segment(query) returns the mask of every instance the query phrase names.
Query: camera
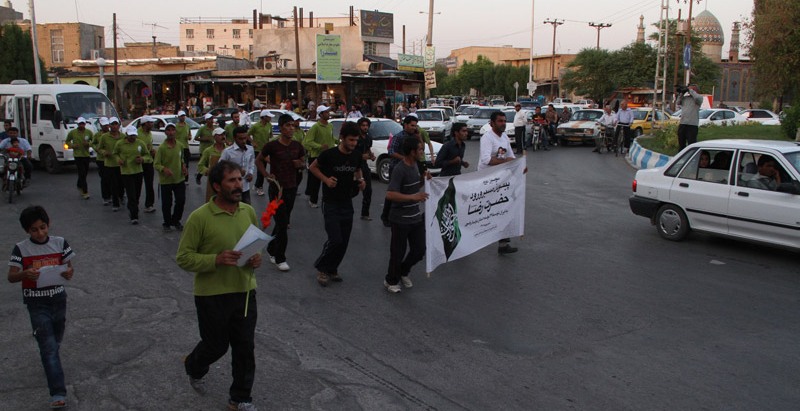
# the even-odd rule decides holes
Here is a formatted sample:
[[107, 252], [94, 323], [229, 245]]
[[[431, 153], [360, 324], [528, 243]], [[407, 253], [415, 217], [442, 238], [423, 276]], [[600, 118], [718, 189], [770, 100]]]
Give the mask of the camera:
[[687, 92], [688, 91], [688, 87], [684, 85], [677, 85], [676, 84], [675, 89], [678, 94], [682, 94]]

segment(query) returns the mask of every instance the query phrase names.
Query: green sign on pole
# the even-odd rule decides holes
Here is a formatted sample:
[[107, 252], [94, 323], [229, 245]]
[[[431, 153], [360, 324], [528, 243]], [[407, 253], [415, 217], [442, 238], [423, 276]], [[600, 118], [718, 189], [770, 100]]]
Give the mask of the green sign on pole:
[[338, 35], [334, 35], [316, 34], [316, 49], [317, 53], [316, 70], [316, 82], [319, 84], [342, 83], [341, 37]]

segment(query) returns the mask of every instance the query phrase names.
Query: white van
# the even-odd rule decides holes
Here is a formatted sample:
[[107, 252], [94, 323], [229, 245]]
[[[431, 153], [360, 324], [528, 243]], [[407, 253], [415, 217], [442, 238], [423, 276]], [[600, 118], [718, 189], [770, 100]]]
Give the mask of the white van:
[[69, 131], [78, 127], [75, 122], [78, 117], [84, 117], [87, 121], [87, 127], [96, 132], [93, 126], [97, 117], [119, 117], [111, 102], [99, 89], [85, 85], [48, 84], [44, 85], [18, 84], [0, 84], [0, 115], [3, 120], [8, 119], [20, 130], [20, 135], [28, 138], [33, 149], [33, 159], [39, 161], [48, 172], [56, 174], [64, 163], [75, 161], [71, 150], [66, 147], [65, 140]]

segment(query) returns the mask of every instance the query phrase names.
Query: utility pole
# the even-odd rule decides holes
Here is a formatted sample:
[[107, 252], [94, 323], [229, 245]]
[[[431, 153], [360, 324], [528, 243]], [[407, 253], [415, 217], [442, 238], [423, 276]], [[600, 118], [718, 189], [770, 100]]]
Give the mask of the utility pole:
[[604, 28], [610, 27], [613, 25], [609, 23], [608, 24], [604, 23], [595, 23], [591, 22], [590, 21], [589, 26], [596, 28], [597, 32], [597, 42], [596, 47], [599, 51], [600, 47], [600, 31]]
[[551, 20], [548, 17], [544, 22], [544, 24], [549, 24], [553, 25], [553, 42], [552, 46], [551, 67], [551, 78], [550, 89], [551, 101], [555, 96], [555, 84], [557, 81], [555, 73], [555, 58], [556, 36], [557, 26], [564, 24], [564, 20], [563, 19], [559, 21], [558, 19]]
[[[699, 4], [701, 0], [684, 0], [683, 1], [689, 3], [689, 9], [687, 21], [687, 32], [684, 38], [684, 48], [687, 41], [691, 49], [692, 29], [692, 13], [693, 5], [694, 1], [695, 1]], [[685, 85], [689, 86], [690, 82], [690, 77], [691, 67], [685, 68]], [[691, 50], [690, 52], [690, 58], [691, 56]], [[677, 0], [680, 2], [681, 0]]]
[[31, 19], [31, 35], [32, 43], [33, 59], [35, 75], [35, 84], [41, 84], [41, 70], [38, 52], [38, 45], [36, 27], [35, 11], [34, 0], [29, 0], [29, 11]]
[[296, 60], [296, 73], [297, 89], [297, 93], [298, 105], [302, 100], [301, 70], [300, 61], [299, 38], [298, 15], [297, 6], [293, 7], [294, 17], [295, 38]]
[[656, 117], [656, 110], [659, 106], [658, 101], [659, 87], [661, 87], [661, 99], [660, 106], [663, 110], [666, 97], [666, 82], [668, 50], [669, 26], [669, 0], [662, 0], [658, 37], [657, 54], [656, 69], [654, 79], [654, 85], [651, 120], [653, 125], [655, 125]]
[[114, 68], [114, 103], [120, 116], [122, 112], [121, 109], [121, 101], [119, 84], [118, 77], [118, 66], [117, 62], [118, 60], [117, 37], [117, 32], [116, 13], [113, 13], [113, 46]]
[[[673, 79], [672, 84], [674, 88], [678, 83], [678, 67], [680, 63], [679, 60], [682, 51], [677, 44], [682, 44], [680, 41], [681, 33], [680, 29], [681, 15], [681, 11], [682, 10], [678, 9], [678, 16], [676, 21], [675, 44], [673, 47], [675, 51], [674, 56]], [[674, 98], [672, 99], [671, 108], [674, 112], [677, 108], [677, 93], [673, 91]]]
[[[528, 82], [529, 84], [533, 83], [534, 77], [533, 59], [534, 41], [534, 32], [535, 10], [535, 0], [530, 0], [532, 1], [531, 14], [531, 31], [530, 48], [529, 71], [529, 78]], [[533, 96], [535, 90], [529, 90], [529, 95]]]
[[432, 41], [433, 25], [434, 3], [434, 0], [429, 0], [428, 23], [427, 42], [427, 46], [431, 46], [433, 45]]

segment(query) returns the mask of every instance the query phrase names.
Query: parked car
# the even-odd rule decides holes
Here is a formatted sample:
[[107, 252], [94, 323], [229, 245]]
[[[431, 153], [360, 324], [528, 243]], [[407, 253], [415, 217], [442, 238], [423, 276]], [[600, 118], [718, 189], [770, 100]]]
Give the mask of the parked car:
[[452, 121], [445, 111], [440, 109], [422, 109], [415, 111], [418, 118], [418, 127], [426, 130], [432, 140], [442, 142], [449, 136], [452, 128]]
[[721, 126], [744, 124], [747, 120], [744, 116], [730, 109], [721, 109], [718, 108], [714, 109], [704, 109], [699, 111], [699, 126], [712, 125], [710, 124]]
[[[154, 119], [153, 127], [151, 132], [153, 139], [153, 145], [156, 149], [166, 138], [164, 130], [168, 123], [177, 124], [179, 118], [175, 115], [150, 115], [150, 117]], [[200, 157], [199, 142], [195, 140], [196, 134], [201, 125], [190, 118], [186, 118], [186, 122], [190, 128], [191, 138], [189, 142], [189, 148], [190, 154], [194, 157]], [[133, 120], [129, 125], [138, 128], [142, 117], [140, 117]]]
[[594, 143], [596, 138], [600, 132], [600, 126], [598, 121], [603, 115], [603, 110], [595, 109], [576, 110], [572, 115], [569, 122], [559, 124], [556, 129], [556, 137], [560, 145], [566, 145], [569, 143]]
[[215, 117], [215, 119], [222, 127], [227, 121], [231, 120], [231, 113], [238, 112], [238, 108], [221, 107], [217, 107], [210, 110], [202, 116], [191, 118], [191, 119], [200, 124], [204, 124], [204, 115], [208, 113]]
[[757, 122], [763, 125], [781, 125], [781, 120], [779, 116], [773, 112], [769, 110], [761, 109], [750, 109], [742, 112], [741, 114], [749, 121], [753, 122]]
[[[631, 131], [632, 129], [636, 138], [644, 134], [648, 134], [652, 133], [653, 123], [652, 117], [653, 113], [653, 108], [639, 108], [633, 109], [634, 115], [634, 120], [631, 126]], [[656, 119], [655, 120], [657, 127], [661, 126], [668, 123], [675, 123], [679, 122], [675, 120], [665, 112], [661, 110], [655, 110]]]
[[556, 98], [552, 100], [551, 104], [555, 104], [553, 105], [560, 104], [572, 104], [572, 103], [571, 99], [567, 98]]
[[593, 100], [589, 99], [582, 99], [576, 101], [575, 104], [582, 107], [583, 108], [589, 109], [594, 108], [594, 104]]
[[[533, 117], [533, 111], [523, 110], [517, 111], [513, 109], [501, 111], [506, 115], [506, 127], [505, 132], [510, 141], [511, 145], [516, 143], [516, 137], [514, 122], [516, 115], [522, 115], [526, 117], [526, 126], [525, 135], [527, 136], [531, 134], [532, 121]], [[479, 133], [481, 137], [490, 130], [490, 125], [489, 122], [483, 125]]]
[[462, 122], [466, 123], [477, 111], [481, 107], [478, 105], [467, 104], [461, 105], [455, 110], [455, 122]]
[[[631, 212], [649, 219], [663, 238], [675, 241], [683, 240], [692, 230], [800, 249], [800, 231], [797, 217], [800, 213], [800, 147], [796, 142], [763, 140], [709, 140], [689, 145], [663, 167], [637, 171], [632, 187], [633, 194], [629, 201]], [[768, 177], [773, 168], [777, 177], [770, 181]], [[774, 161], [774, 168], [767, 164]]]
[[[290, 110], [274, 109], [267, 109], [272, 115], [270, 122], [271, 122], [273, 129], [273, 134], [276, 135], [281, 132], [278, 123], [278, 119], [283, 114], [290, 114], [294, 120], [300, 120], [300, 128], [306, 132], [316, 121], [307, 120], [306, 118]], [[262, 110], [257, 110], [249, 113], [248, 116], [253, 124], [260, 122], [260, 114]]]
[[444, 110], [451, 119], [451, 120], [455, 120], [455, 110], [453, 107], [440, 105], [435, 105], [427, 108], [432, 109], [439, 109]]
[[[369, 160], [368, 165], [371, 172], [377, 175], [380, 181], [388, 184], [389, 178], [389, 167], [391, 160], [388, 154], [388, 146], [391, 138], [395, 135], [403, 131], [403, 126], [396, 122], [390, 119], [380, 118], [370, 118], [371, 122], [369, 133], [373, 140], [372, 150], [376, 160]], [[330, 122], [333, 126], [334, 136], [338, 136], [345, 119], [331, 119]], [[440, 169], [434, 169], [431, 162], [432, 160], [427, 145], [424, 149], [430, 172], [435, 175], [439, 174]], [[434, 153], [438, 153], [442, 145], [437, 142], [431, 142], [434, 149]]]
[[470, 139], [474, 136], [478, 135], [482, 135], [481, 129], [484, 125], [488, 123], [492, 113], [498, 111], [502, 111], [501, 108], [493, 107], [482, 107], [467, 121], [467, 127], [469, 131], [468, 139]]
[[727, 106], [726, 108], [733, 110], [739, 113], [743, 113], [745, 110], [745, 108], [740, 106]]

